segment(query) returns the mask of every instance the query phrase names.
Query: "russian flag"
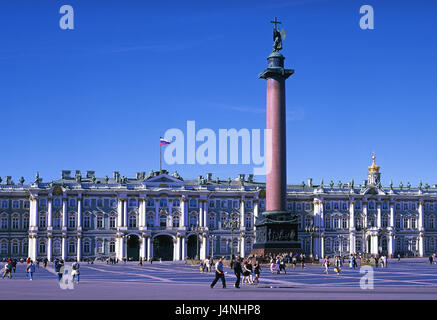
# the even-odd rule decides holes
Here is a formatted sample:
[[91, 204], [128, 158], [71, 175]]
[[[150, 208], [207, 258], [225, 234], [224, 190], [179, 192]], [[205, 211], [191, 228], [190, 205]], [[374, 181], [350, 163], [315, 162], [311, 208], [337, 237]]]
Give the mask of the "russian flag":
[[160, 138], [160, 145], [167, 145], [171, 143], [171, 142], [166, 140], [161, 137]]

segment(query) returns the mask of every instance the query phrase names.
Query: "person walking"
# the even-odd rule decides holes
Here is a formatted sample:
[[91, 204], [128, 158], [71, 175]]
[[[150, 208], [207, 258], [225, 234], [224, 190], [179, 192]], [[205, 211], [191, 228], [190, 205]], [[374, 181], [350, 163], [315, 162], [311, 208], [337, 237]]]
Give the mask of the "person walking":
[[31, 259], [29, 266], [28, 264], [27, 270], [29, 277], [32, 282], [33, 279], [33, 273], [34, 273], [36, 269], [35, 268], [35, 264]]
[[216, 270], [215, 278], [211, 284], [210, 287], [213, 288], [219, 279], [221, 279], [223, 287], [224, 288], [226, 288], [226, 283], [224, 274], [223, 259], [221, 256], [215, 266], [215, 272]]
[[433, 257], [431, 254], [429, 257], [429, 262], [432, 266], [433, 262]]
[[296, 255], [292, 257], [292, 265], [293, 271], [295, 271], [297, 262], [297, 253]]
[[300, 258], [301, 262], [300, 260], [301, 264], [301, 270], [303, 270], [305, 266], [305, 255], [303, 254], [301, 254]]
[[324, 271], [327, 275], [329, 271], [329, 260], [328, 256], [325, 256], [324, 261], [323, 259], [323, 264], [322, 264], [325, 269], [325, 271]]
[[398, 262], [400, 262], [401, 257], [399, 252], [397, 256], [398, 258]]
[[234, 285], [235, 288], [240, 288], [240, 283], [241, 275], [243, 272], [240, 261], [241, 261], [240, 257], [237, 257], [234, 266], [234, 273], [236, 276], [236, 281]]
[[80, 265], [77, 261], [72, 264], [72, 280], [73, 284], [74, 282], [75, 276], [78, 284], [79, 284], [80, 276]]
[[12, 269], [12, 265], [9, 261], [6, 265], [5, 263], [4, 270], [4, 272], [2, 278], [5, 278], [5, 276], [8, 276], [10, 280], [12, 277], [12, 272], [11, 274]]
[[57, 272], [58, 282], [60, 282], [62, 278], [62, 272], [61, 267], [62, 269], [63, 264], [57, 257], [54, 262], [54, 267], [56, 274]]
[[259, 284], [260, 273], [261, 269], [260, 265], [258, 261], [255, 261], [254, 268], [254, 272], [255, 276], [254, 283]]
[[342, 260], [340, 256], [338, 256], [335, 261], [335, 269], [334, 271], [338, 274], [336, 275], [340, 275], [342, 266]]

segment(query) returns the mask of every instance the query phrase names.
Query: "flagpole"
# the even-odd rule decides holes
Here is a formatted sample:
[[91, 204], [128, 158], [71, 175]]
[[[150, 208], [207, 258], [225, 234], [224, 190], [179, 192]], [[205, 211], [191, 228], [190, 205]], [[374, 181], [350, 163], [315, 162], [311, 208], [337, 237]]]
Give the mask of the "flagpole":
[[162, 149], [161, 140], [160, 143], [160, 173], [162, 170]]

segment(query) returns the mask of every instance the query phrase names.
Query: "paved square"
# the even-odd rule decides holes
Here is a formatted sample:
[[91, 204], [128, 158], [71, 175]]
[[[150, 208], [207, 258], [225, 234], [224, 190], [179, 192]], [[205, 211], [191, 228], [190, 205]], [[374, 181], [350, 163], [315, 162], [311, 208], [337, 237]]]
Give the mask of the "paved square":
[[354, 270], [344, 267], [341, 275], [335, 274], [331, 267], [330, 274], [325, 275], [321, 266], [307, 265], [303, 271], [298, 266], [294, 272], [288, 266], [286, 274], [271, 274], [268, 266], [263, 266], [260, 285], [243, 284], [240, 289], [233, 288], [235, 277], [229, 268], [225, 268], [226, 273], [227, 288], [223, 290], [220, 280], [214, 289], [208, 288], [214, 277], [214, 273], [200, 273], [199, 268], [175, 262], [146, 264], [139, 266], [135, 263], [120, 263], [116, 265], [108, 265], [104, 262], [91, 265], [82, 262], [80, 284], [75, 286], [73, 290], [62, 290], [58, 284], [52, 263], [45, 269], [41, 266], [37, 269], [32, 282], [26, 277], [24, 265], [19, 263], [12, 279], [1, 279], [0, 284], [0, 299], [165, 299], [180, 299], [184, 300], [197, 299], [255, 300], [274, 299], [437, 299], [437, 265], [430, 265], [427, 259], [404, 259], [400, 262], [389, 260], [388, 268], [374, 268], [374, 289], [360, 290], [360, 280], [363, 275], [358, 269]]

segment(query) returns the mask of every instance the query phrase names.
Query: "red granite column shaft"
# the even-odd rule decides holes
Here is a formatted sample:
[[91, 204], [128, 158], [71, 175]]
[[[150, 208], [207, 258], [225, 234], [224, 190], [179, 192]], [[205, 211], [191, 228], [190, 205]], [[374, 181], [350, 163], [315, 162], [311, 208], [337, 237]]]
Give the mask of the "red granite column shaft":
[[266, 152], [267, 169], [266, 180], [266, 211], [285, 211], [286, 207], [286, 127], [285, 104], [285, 78], [274, 76], [267, 79], [267, 129], [270, 129], [271, 139], [271, 143], [267, 143]]

